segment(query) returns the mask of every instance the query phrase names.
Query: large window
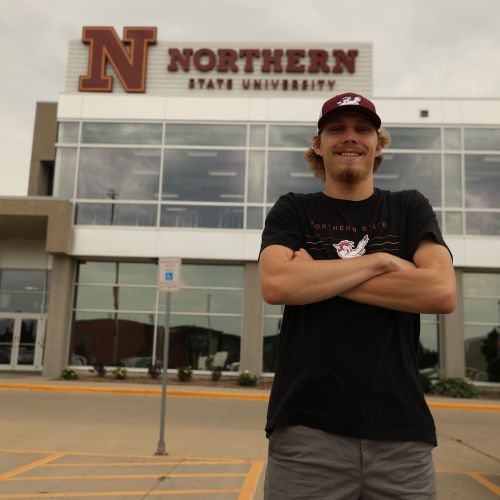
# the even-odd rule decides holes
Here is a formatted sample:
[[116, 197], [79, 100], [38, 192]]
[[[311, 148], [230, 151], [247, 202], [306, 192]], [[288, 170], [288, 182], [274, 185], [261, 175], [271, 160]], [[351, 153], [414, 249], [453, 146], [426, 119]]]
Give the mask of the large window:
[[500, 274], [486, 273], [463, 273], [465, 337], [465, 357], [466, 375], [473, 380], [500, 382]]
[[[219, 123], [187, 123], [161, 122], [137, 123], [91, 122], [63, 122], [59, 123], [54, 190], [55, 195], [76, 200], [75, 220], [77, 224], [102, 225], [236, 229], [260, 230], [263, 226], [265, 214], [281, 195], [290, 192], [314, 192], [324, 189], [305, 165], [303, 154], [316, 130], [313, 124]], [[385, 159], [375, 176], [375, 186], [388, 190], [417, 189], [428, 198], [435, 210], [444, 234], [500, 235], [500, 204], [497, 194], [500, 189], [500, 128], [485, 127], [389, 126], [392, 143], [384, 155]]]
[[[162, 363], [166, 320], [166, 295], [156, 292], [157, 265], [150, 263], [108, 262], [95, 262], [89, 261], [78, 265], [70, 364], [81, 365], [93, 365], [102, 364], [110, 366], [122, 365], [131, 368], [145, 368], [152, 363]], [[169, 369], [189, 365], [198, 370], [209, 370], [216, 366], [229, 371], [239, 369], [243, 299], [243, 266], [235, 266], [183, 264], [181, 272], [182, 286], [181, 291], [172, 294], [170, 314]]]
[[0, 269], [0, 312], [9, 312], [42, 313], [47, 312], [49, 283], [50, 274], [47, 270], [5, 269]]

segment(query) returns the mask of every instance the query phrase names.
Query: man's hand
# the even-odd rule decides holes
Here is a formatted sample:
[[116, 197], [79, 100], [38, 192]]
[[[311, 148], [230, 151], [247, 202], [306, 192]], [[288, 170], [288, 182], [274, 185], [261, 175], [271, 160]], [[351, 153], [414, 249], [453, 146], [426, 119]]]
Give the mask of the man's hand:
[[[387, 272], [393, 272], [401, 270], [408, 270], [416, 268], [415, 264], [411, 262], [398, 257], [388, 253], [383, 252], [379, 252], [379, 256], [385, 260], [386, 264]], [[303, 247], [298, 250], [293, 252], [292, 261], [310, 261], [314, 260], [312, 257]]]

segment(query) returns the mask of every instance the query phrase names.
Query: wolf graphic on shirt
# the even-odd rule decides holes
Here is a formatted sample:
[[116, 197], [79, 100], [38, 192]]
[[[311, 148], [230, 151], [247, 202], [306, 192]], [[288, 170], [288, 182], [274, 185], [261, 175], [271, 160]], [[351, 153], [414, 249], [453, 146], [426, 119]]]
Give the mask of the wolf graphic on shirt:
[[356, 257], [361, 256], [366, 252], [365, 248], [369, 240], [368, 235], [365, 235], [359, 242], [355, 248], [353, 241], [347, 240], [342, 240], [339, 244], [332, 244], [336, 250], [339, 257], [343, 259], [352, 258]]

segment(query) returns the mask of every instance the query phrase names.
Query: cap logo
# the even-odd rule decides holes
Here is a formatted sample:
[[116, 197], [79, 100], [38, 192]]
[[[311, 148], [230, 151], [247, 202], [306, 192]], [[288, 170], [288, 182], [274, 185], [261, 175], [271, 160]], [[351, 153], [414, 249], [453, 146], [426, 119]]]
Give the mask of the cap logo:
[[347, 96], [337, 103], [339, 106], [350, 105], [359, 105], [360, 101], [361, 101], [361, 97], [353, 97]]

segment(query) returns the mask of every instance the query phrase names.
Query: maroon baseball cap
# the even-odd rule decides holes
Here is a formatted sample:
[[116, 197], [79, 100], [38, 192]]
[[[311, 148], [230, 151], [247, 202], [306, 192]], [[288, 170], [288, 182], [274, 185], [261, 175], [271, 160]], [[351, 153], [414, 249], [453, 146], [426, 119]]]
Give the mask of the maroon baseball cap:
[[378, 131], [381, 125], [381, 118], [377, 115], [375, 106], [370, 100], [359, 94], [349, 92], [347, 93], [340, 94], [328, 100], [323, 104], [320, 116], [318, 122], [318, 132], [320, 131], [328, 119], [337, 114], [342, 113], [359, 113], [364, 115], [375, 127]]

